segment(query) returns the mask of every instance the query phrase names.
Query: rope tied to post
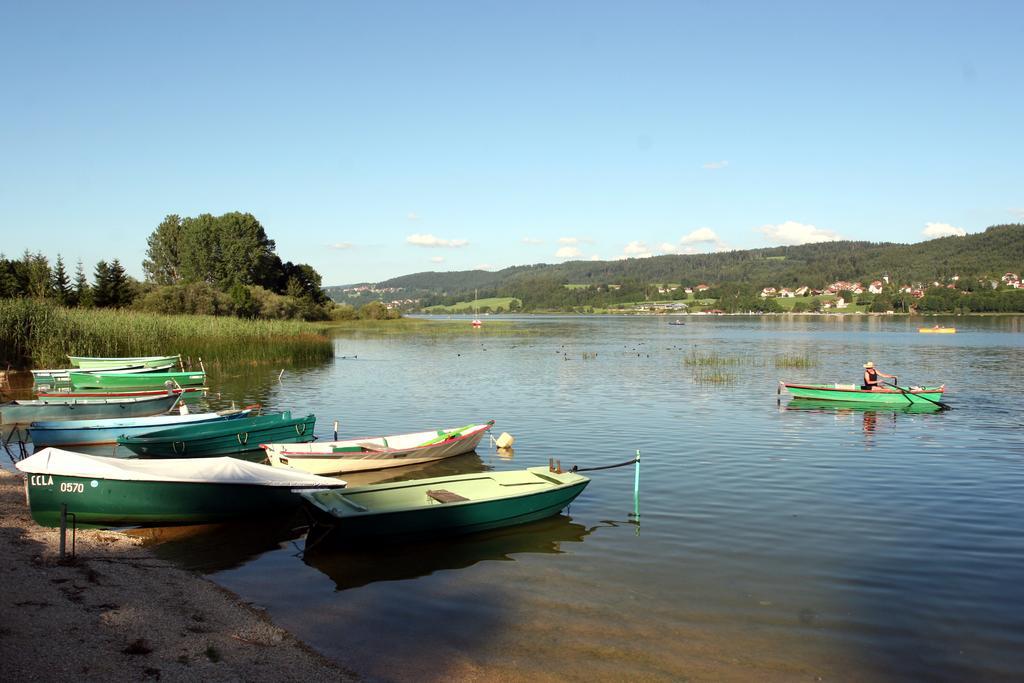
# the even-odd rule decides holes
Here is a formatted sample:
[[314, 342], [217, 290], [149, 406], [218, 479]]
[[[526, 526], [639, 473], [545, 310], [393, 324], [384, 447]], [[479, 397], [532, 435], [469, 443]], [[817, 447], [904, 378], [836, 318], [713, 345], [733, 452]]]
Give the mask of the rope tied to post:
[[603, 470], [627, 466], [639, 462], [639, 456], [621, 463], [603, 466], [585, 468], [581, 468], [576, 465], [572, 466], [571, 472], [582, 472]]

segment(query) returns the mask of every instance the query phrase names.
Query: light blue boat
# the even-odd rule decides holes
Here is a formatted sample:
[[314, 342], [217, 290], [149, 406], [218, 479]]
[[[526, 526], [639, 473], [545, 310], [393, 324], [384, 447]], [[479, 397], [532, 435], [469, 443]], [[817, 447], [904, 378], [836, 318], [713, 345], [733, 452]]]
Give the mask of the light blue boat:
[[119, 436], [126, 435], [136, 435], [155, 430], [180, 426], [187, 424], [207, 423], [234, 419], [249, 416], [250, 410], [246, 409], [181, 415], [176, 414], [150, 417], [61, 421], [42, 421], [32, 422], [28, 431], [36, 451], [48, 446], [57, 446], [61, 447], [108, 444], [116, 443]]

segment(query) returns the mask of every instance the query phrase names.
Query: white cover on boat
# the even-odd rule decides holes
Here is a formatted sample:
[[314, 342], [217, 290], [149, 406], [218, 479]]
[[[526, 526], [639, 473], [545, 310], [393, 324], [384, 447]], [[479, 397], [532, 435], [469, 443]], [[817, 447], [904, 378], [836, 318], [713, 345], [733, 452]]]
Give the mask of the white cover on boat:
[[149, 481], [257, 485], [302, 488], [336, 488], [346, 486], [343, 480], [310, 474], [289, 468], [272, 467], [228, 457], [169, 459], [125, 459], [88, 455], [56, 448], [47, 448], [15, 464], [18, 469], [27, 473], [129, 481]]

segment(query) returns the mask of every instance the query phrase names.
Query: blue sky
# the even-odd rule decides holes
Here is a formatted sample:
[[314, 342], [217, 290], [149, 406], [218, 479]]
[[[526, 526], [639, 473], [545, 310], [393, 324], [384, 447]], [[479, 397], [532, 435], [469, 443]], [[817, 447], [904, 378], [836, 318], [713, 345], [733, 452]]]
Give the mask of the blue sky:
[[283, 259], [313, 264], [328, 285], [377, 280], [413, 272], [744, 248], [838, 238], [911, 242], [1024, 219], [1024, 2], [793, 3], [729, 2], [476, 2], [263, 3], [199, 2], [6, 3], [0, 11], [0, 235], [8, 258], [28, 249], [87, 263], [117, 257], [138, 277], [148, 236], [165, 215], [250, 211], [263, 223]]

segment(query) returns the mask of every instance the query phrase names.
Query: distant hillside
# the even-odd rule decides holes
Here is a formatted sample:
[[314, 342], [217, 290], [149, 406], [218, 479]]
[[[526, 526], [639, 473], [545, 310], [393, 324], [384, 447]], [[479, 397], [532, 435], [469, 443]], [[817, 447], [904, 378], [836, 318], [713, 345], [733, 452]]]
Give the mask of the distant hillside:
[[[844, 241], [694, 255], [671, 255], [612, 261], [584, 261], [511, 267], [500, 271], [423, 272], [394, 278], [377, 284], [374, 289], [385, 291], [377, 299], [420, 299], [422, 306], [453, 303], [470, 298], [478, 291], [480, 297], [514, 297], [523, 301], [523, 309], [607, 304], [615, 300], [627, 300], [653, 283], [674, 283], [693, 286], [703, 283], [718, 287], [727, 284], [751, 290], [766, 286], [793, 287], [804, 285], [820, 288], [836, 280], [873, 280], [888, 275], [892, 283], [944, 281], [954, 275], [969, 278], [998, 275], [1008, 271], [1019, 272], [1024, 266], [1024, 224], [992, 226], [983, 232], [960, 237], [947, 237], [914, 244], [882, 243]], [[594, 286], [568, 289], [567, 284]], [[605, 286], [620, 285], [612, 291]]]

